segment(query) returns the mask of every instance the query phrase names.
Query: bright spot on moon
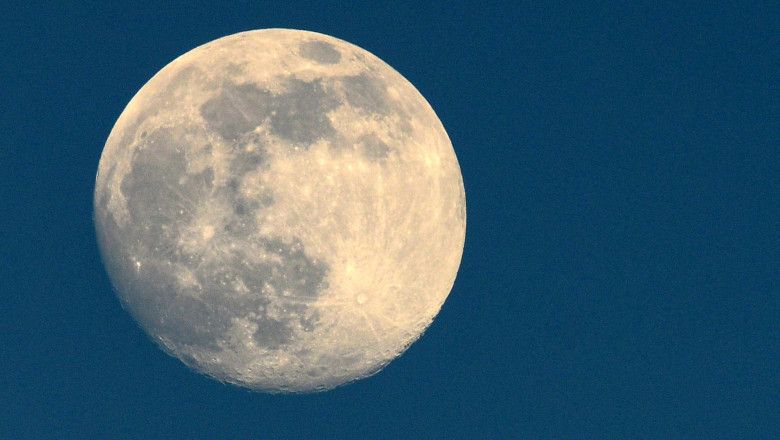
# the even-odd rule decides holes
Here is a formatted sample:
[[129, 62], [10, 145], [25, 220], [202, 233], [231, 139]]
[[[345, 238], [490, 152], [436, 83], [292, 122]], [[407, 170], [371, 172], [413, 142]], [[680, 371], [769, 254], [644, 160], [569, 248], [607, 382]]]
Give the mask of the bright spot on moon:
[[428, 103], [406, 79], [377, 57], [347, 42], [317, 33], [279, 29], [239, 33], [205, 44], [179, 57], [154, 76], [127, 105], [108, 138], [98, 168], [93, 213], [103, 259], [120, 301], [155, 342], [189, 367], [222, 381], [266, 392], [308, 392], [328, 389], [375, 374], [417, 340], [434, 319], [453, 286], [463, 250], [466, 218], [465, 195], [459, 166], [447, 133]]

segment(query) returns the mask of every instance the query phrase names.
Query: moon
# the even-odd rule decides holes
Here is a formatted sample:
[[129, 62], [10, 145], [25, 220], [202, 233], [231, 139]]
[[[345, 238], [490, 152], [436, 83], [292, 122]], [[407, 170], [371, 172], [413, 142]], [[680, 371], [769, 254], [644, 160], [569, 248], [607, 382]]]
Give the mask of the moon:
[[283, 29], [265, 29], [227, 36], [193, 49], [161, 69], [129, 102], [111, 131], [100, 158], [94, 196], [94, 218], [101, 255], [117, 295], [124, 307], [159, 346], [190, 368], [224, 382], [270, 393], [300, 393], [326, 390], [375, 374], [409, 347], [429, 327], [453, 287], [464, 247], [466, 216], [464, 184], [454, 149], [437, 115], [413, 85], [378, 57], [350, 43], [318, 33]]

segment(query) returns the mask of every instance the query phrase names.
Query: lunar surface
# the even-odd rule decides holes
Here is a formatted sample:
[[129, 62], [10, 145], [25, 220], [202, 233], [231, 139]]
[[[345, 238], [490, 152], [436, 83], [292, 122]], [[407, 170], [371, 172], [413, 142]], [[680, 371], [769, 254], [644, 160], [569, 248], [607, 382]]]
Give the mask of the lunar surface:
[[156, 343], [191, 368], [225, 382], [267, 392], [308, 392], [329, 389], [376, 373], [422, 335], [437, 314], [454, 284], [464, 245], [466, 214], [463, 182], [453, 147], [439, 119], [421, 94], [395, 70], [367, 51], [338, 39], [311, 32], [275, 29], [233, 34], [194, 49], [163, 68], [130, 101], [109, 135], [99, 164], [94, 201], [94, 215], [102, 257], [120, 301]]

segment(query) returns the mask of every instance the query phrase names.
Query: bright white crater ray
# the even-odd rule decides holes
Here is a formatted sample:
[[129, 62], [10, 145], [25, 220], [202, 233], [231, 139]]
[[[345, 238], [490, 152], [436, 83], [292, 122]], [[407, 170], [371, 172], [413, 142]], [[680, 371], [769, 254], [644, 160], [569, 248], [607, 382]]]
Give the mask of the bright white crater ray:
[[108, 138], [99, 164], [94, 201], [94, 214], [100, 248], [108, 272], [123, 305], [161, 348], [193, 369], [225, 382], [268, 392], [308, 392], [328, 389], [374, 374], [413, 343], [433, 321], [453, 286], [464, 246], [466, 216], [464, 187], [456, 156], [444, 128], [427, 102], [405, 78], [371, 53], [336, 38], [304, 31], [273, 29], [236, 34], [205, 44], [176, 59], [153, 77], [127, 105]]

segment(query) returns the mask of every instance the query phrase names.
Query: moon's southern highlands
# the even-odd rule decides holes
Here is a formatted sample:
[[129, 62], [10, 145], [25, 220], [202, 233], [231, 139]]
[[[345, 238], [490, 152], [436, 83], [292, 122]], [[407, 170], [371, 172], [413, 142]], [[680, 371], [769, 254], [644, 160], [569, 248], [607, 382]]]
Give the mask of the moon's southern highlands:
[[110, 134], [100, 159], [94, 199], [94, 215], [102, 257], [121, 303], [164, 350], [193, 369], [224, 382], [268, 392], [308, 392], [328, 389], [374, 374], [409, 347], [433, 321], [453, 286], [464, 246], [466, 214], [463, 181], [453, 147], [438, 117], [424, 98], [404, 77], [371, 53], [334, 37], [304, 31], [272, 29], [234, 34], [200, 46], [171, 62], [146, 83], [127, 105]]

